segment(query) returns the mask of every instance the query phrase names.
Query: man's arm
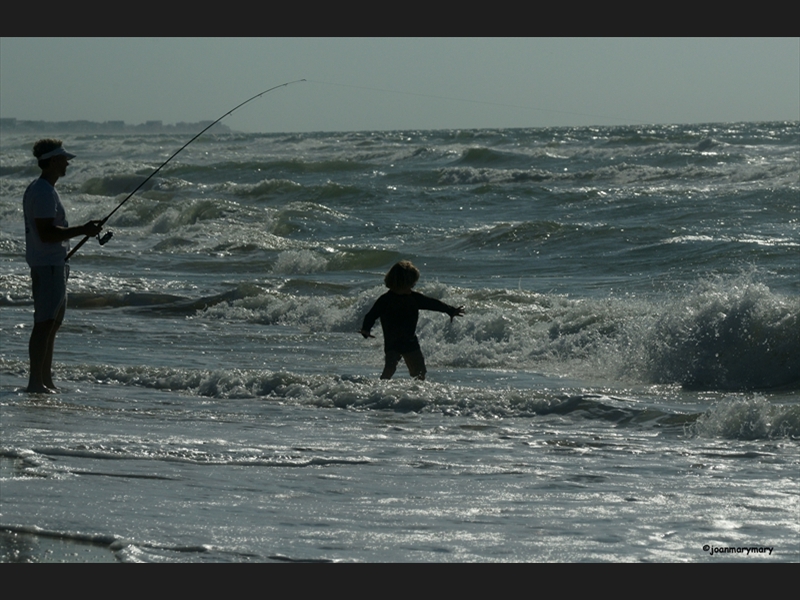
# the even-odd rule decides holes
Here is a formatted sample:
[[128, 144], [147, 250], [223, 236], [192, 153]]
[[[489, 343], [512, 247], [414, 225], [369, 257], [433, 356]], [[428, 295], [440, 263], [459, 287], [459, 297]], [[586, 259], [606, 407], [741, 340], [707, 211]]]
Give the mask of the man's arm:
[[46, 243], [58, 243], [71, 238], [81, 236], [94, 236], [100, 233], [102, 229], [102, 221], [90, 221], [83, 225], [72, 227], [65, 227], [54, 225], [54, 218], [36, 218], [35, 222], [39, 238]]

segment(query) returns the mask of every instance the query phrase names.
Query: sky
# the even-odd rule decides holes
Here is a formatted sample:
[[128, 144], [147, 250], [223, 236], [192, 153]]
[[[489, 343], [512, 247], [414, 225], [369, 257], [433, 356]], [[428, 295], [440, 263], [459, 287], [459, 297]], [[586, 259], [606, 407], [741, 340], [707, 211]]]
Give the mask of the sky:
[[238, 132], [288, 132], [482, 128], [711, 123], [747, 121], [800, 120], [800, 38], [433, 38], [186, 38], [75, 38], [1, 37], [0, 42], [0, 117], [27, 120], [122, 120], [131, 125], [159, 119], [166, 124], [217, 119], [245, 100], [271, 87], [299, 79], [307, 80], [281, 87], [241, 107], [221, 121]]

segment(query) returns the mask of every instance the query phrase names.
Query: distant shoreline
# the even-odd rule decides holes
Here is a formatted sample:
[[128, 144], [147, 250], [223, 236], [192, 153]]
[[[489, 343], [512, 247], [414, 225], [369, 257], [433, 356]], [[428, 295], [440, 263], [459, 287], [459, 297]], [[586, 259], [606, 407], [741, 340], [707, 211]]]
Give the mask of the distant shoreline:
[[[196, 133], [211, 124], [211, 120], [195, 122], [179, 122], [175, 124], [165, 124], [159, 120], [153, 120], [138, 124], [128, 124], [123, 121], [115, 121], [95, 122], [84, 120], [62, 121], [24, 120], [13, 118], [1, 118], [0, 123], [0, 130], [6, 133], [18, 132], [22, 133], [31, 132], [46, 132], [105, 133]], [[232, 131], [229, 127], [218, 122], [209, 131], [213, 133], [231, 133]]]

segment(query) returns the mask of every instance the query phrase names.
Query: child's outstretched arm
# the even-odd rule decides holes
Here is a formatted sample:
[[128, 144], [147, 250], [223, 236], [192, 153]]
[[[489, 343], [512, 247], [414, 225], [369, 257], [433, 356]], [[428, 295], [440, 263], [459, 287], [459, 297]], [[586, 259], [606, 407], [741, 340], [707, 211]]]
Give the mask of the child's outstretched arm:
[[464, 310], [464, 306], [460, 306], [458, 307], [451, 307], [452, 310], [448, 311], [451, 320], [451, 324], [455, 316], [464, 316], [465, 312]]
[[436, 299], [425, 296], [421, 294], [417, 294], [420, 309], [437, 311], [447, 313], [451, 318], [451, 323], [455, 316], [464, 316], [464, 306], [455, 307]]

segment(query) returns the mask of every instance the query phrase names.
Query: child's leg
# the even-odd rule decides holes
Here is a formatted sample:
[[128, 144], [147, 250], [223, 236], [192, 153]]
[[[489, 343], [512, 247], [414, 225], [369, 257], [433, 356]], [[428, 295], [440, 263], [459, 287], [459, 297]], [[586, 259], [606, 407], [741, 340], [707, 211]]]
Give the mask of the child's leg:
[[411, 377], [421, 380], [425, 380], [426, 368], [423, 355], [421, 350], [416, 350], [409, 353], [403, 354], [403, 357], [409, 370]]
[[380, 377], [382, 379], [391, 379], [396, 370], [396, 369], [401, 357], [400, 353], [391, 351], [385, 352], [385, 364], [384, 369]]

